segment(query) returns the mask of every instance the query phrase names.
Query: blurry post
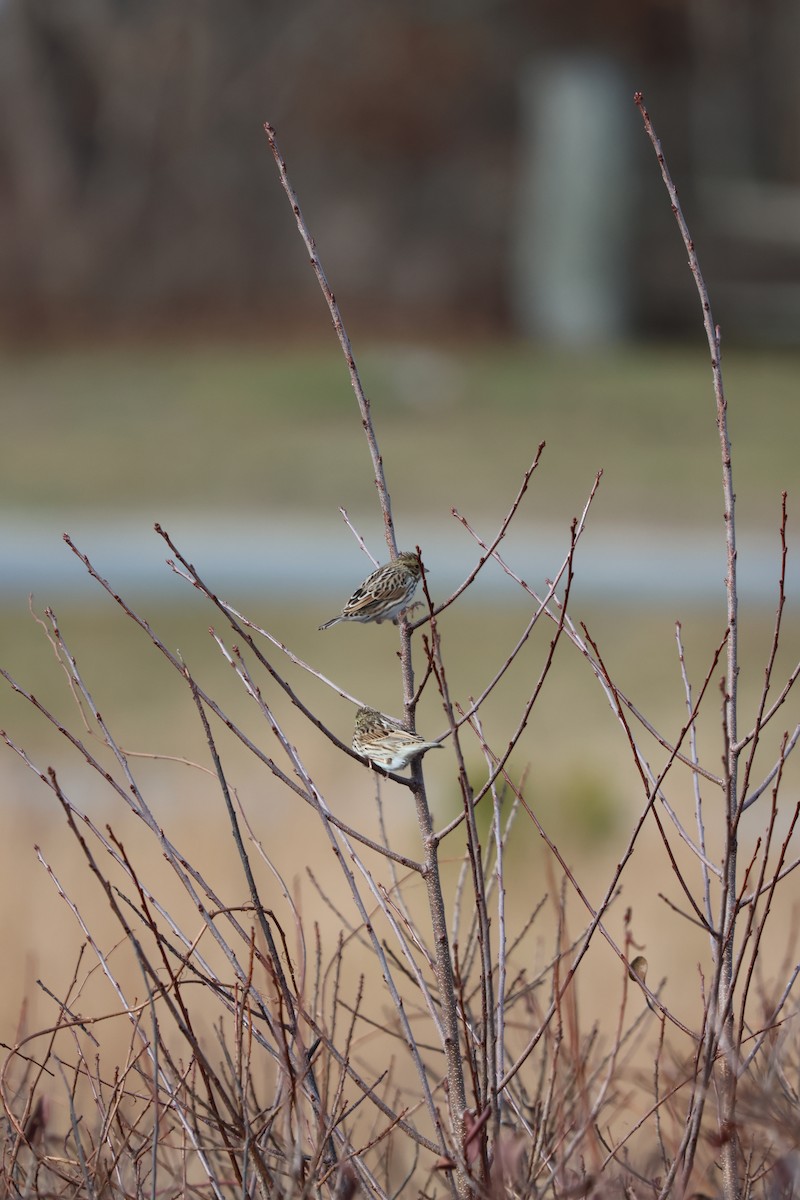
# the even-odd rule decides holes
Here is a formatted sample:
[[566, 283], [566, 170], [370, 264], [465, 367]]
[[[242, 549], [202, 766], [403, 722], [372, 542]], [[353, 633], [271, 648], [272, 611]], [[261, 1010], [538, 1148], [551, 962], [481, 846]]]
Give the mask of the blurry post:
[[576, 346], [592, 346], [622, 339], [630, 334], [629, 264], [631, 175], [630, 96], [620, 69], [608, 56], [572, 54], [539, 59], [527, 65], [520, 83], [519, 186], [512, 244], [512, 309], [517, 329], [524, 335]]

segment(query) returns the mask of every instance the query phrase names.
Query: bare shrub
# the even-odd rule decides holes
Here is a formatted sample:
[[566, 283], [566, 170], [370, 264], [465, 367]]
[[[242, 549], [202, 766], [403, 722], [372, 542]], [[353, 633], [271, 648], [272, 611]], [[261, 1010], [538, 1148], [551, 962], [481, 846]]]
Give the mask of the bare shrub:
[[[450, 596], [434, 604], [423, 570], [424, 609], [399, 618], [399, 656], [407, 727], [414, 731], [417, 704], [426, 688], [438, 694], [461, 811], [445, 825], [435, 825], [423, 758], [414, 759], [408, 776], [372, 767], [380, 831], [375, 837], [341, 820], [288, 729], [287, 715], [352, 759], [362, 760], [304, 697], [304, 679], [364, 704], [219, 595], [165, 530], [156, 525], [176, 575], [201, 594], [226, 636], [212, 628], [213, 642], [254, 707], [260, 732], [255, 738], [67, 537], [68, 547], [183, 682], [205, 741], [207, 759], [241, 867], [241, 888], [232, 904], [158, 823], [137, 765], [97, 706], [52, 608], [47, 627], [86, 723], [77, 734], [4, 670], [5, 679], [63, 736], [74, 756], [140, 821], [187, 902], [188, 918], [151, 883], [152, 861], [135, 857], [111, 829], [99, 827], [54, 770], [39, 767], [9, 733], [2, 737], [53, 794], [118, 931], [116, 939], [101, 938], [46, 862], [52, 881], [83, 932], [85, 947], [49, 1029], [20, 1029], [1, 1074], [4, 1194], [123, 1196], [164, 1192], [275, 1196], [440, 1194], [493, 1196], [670, 1195], [720, 1191], [730, 1200], [760, 1187], [767, 1196], [790, 1195], [797, 1170], [797, 1052], [789, 1002], [799, 966], [763, 964], [762, 943], [783, 882], [799, 863], [790, 850], [799, 808], [778, 809], [784, 767], [800, 733], [772, 734], [800, 667], [779, 683], [772, 680], [784, 613], [786, 503], [784, 495], [776, 620], [758, 710], [740, 722], [734, 492], [719, 339], [695, 251], [649, 117], [636, 97], [658, 157], [698, 287], [710, 352], [721, 451], [727, 556], [726, 629], [695, 682], [676, 627], [677, 658], [685, 692], [685, 722], [675, 736], [666, 736], [615, 683], [596, 642], [569, 610], [576, 558], [600, 475], [564, 539], [564, 553], [544, 588], [533, 587], [500, 547], [535, 477], [544, 447], [540, 445], [493, 537], [485, 537], [460, 513], [453, 516], [475, 545], [475, 567]], [[615, 716], [642, 791], [639, 809], [598, 903], [530, 804], [528, 782], [508, 767], [562, 646], [579, 654]], [[624, 873], [653, 827], [682, 901], [668, 906], [665, 919], [688, 922], [709, 940], [713, 971], [700, 981], [689, 1024], [665, 1004], [635, 941], [630, 909], [616, 938], [609, 920]], [[226, 763], [231, 736], [265, 777], [313, 813], [341, 874], [344, 903], [308, 868], [318, 916], [309, 920], [229, 781]], [[446, 616], [492, 559], [529, 606], [516, 643], [475, 696], [455, 697], [447, 675]], [[390, 556], [397, 554], [393, 513], [373, 417], [343, 323], [269, 125], [268, 140], [344, 352], [368, 445]], [[487, 736], [484, 717], [495, 688], [515, 670], [530, 638], [544, 638], [547, 650], [516, 721], [498, 740]], [[513, 830], [523, 821], [536, 830], [545, 854], [520, 922], [509, 916], [505, 865]], [[586, 1028], [578, 988], [591, 959], [620, 974], [620, 1002], [605, 1032], [594, 1013]], [[420, 849], [414, 856], [396, 849], [384, 823], [383, 797], [405, 788], [415, 803]], [[697, 731], [720, 685], [722, 765], [700, 758]], [[105, 1022], [126, 1029], [126, 1053], [112, 1064], [100, 1056], [96, 1030]], [[83, 997], [89, 976], [100, 973], [115, 998], [113, 1009], [87, 1014]], [[742, 817], [762, 808], [764, 831], [746, 862], [738, 845]], [[670, 796], [687, 782], [694, 799], [693, 829]], [[51, 1129], [50, 1097], [67, 1097], [68, 1128]], [[631, 1063], [655, 1029], [656, 1043], [647, 1074]], [[136, 993], [123, 983], [122, 955], [131, 960], [140, 981]], [[336, 937], [323, 935], [319, 913], [334, 921]], [[480, 784], [468, 768], [478, 753], [484, 767]], [[442, 878], [452, 861], [458, 867], [451, 887]], [[767, 769], [756, 768], [756, 752], [770, 755]]]

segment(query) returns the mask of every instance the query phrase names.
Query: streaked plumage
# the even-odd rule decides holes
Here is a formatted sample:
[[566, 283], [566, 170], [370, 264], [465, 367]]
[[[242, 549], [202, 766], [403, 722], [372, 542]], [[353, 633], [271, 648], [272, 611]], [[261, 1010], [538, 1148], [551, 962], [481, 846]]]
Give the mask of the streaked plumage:
[[395, 620], [410, 603], [421, 578], [421, 567], [417, 554], [412, 552], [401, 552], [397, 558], [379, 567], [358, 587], [344, 606], [340, 614], [319, 627], [320, 631], [326, 629], [341, 621], [353, 621], [363, 623], [374, 621], [378, 624], [385, 620]]
[[383, 768], [392, 771], [400, 770], [409, 764], [412, 759], [432, 748], [443, 748], [439, 742], [430, 742], [409, 731], [403, 724], [371, 708], [363, 707], [357, 711], [352, 747], [361, 756]]

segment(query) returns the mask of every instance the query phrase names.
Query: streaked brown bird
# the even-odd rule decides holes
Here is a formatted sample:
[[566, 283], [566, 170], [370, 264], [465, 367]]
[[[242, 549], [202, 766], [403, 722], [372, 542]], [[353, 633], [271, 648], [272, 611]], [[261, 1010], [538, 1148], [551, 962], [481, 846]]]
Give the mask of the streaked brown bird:
[[[630, 963], [628, 969], [628, 976], [635, 982], [646, 984], [646, 979], [648, 968], [648, 960], [642, 955], [637, 955]], [[658, 1009], [650, 998], [645, 994], [646, 1003], [651, 1010], [658, 1015]]]
[[416, 757], [434, 748], [443, 748], [442, 743], [427, 741], [411, 732], [400, 722], [368, 707], [362, 707], [357, 711], [352, 745], [357, 754], [386, 770], [395, 771], [404, 768]]
[[421, 564], [415, 552], [400, 552], [396, 558], [376, 569], [354, 592], [344, 606], [340, 614], [320, 626], [319, 630], [324, 630], [342, 621], [365, 623], [374, 621], [379, 624], [385, 620], [395, 620], [409, 605], [421, 579]]

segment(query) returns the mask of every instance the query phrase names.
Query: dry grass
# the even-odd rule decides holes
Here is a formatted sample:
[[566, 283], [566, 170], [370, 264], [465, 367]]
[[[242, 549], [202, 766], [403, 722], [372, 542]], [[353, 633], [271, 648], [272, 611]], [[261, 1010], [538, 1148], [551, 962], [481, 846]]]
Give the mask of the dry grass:
[[[22, 914], [6, 928], [7, 979], [0, 1018], [6, 1044], [58, 1023], [58, 997], [82, 1025], [59, 1034], [36, 1090], [24, 1053], [41, 1062], [49, 1038], [39, 1034], [10, 1062], [5, 1097], [19, 1118], [29, 1094], [46, 1099], [48, 1109], [38, 1148], [54, 1156], [57, 1137], [67, 1136], [66, 1175], [77, 1186], [139, 1188], [150, 1177], [152, 1068], [143, 1063], [130, 1010], [146, 1025], [151, 989], [56, 800], [15, 757], [4, 755], [4, 791], [14, 802], [13, 834], [0, 847], [3, 910]], [[293, 898], [306, 940], [274, 874], [254, 855], [259, 894], [284, 932], [309, 1010], [342, 1027], [355, 1004], [360, 1014], [349, 1054], [360, 1072], [391, 1064], [387, 1095], [402, 1108], [415, 1094], [415, 1078], [397, 1040], [396, 1022], [340, 872], [314, 813], [266, 773], [218, 726], [216, 730], [229, 784]], [[248, 906], [248, 892], [196, 713], [141, 633], [109, 606], [59, 614], [60, 627], [99, 708], [124, 747], [161, 828], [228, 906]], [[525, 794], [596, 904], [642, 797], [626, 746], [580, 656], [566, 645], [511, 766], [517, 779], [530, 767]], [[600, 1123], [603, 1135], [582, 1144], [574, 1185], [603, 1170], [608, 1147], [623, 1138], [652, 1103], [654, 1059], [661, 1062], [661, 1090], [680, 1081], [689, 1047], [679, 1034], [660, 1051], [660, 1026], [602, 942], [587, 955], [562, 1015], [558, 1054], [563, 1067], [554, 1145], [576, 1130], [619, 1035], [619, 1019], [635, 1027], [613, 1064], [613, 1081]], [[696, 1022], [700, 978], [709, 971], [707, 938], [677, 920], [660, 896], [683, 903], [652, 829], [642, 839], [605, 923], [620, 945], [629, 935], [648, 955], [651, 983], [681, 1022]], [[102, 831], [107, 824], [123, 845], [137, 876], [212, 965], [214, 976], [232, 986], [230, 971], [142, 821], [131, 814], [17, 697], [11, 725], [38, 764], [57, 763], [60, 784]], [[509, 936], [513, 939], [543, 903], [514, 966], [528, 981], [545, 972], [528, 1005], [509, 1023], [509, 1054], [540, 1020], [553, 948], [577, 935], [587, 916], [570, 891], [562, 903], [560, 878], [534, 829], [522, 820], [507, 842], [505, 862]], [[597, 609], [584, 614], [618, 682], [666, 733], [674, 735], [683, 720], [670, 616]], [[399, 708], [383, 666], [395, 637], [391, 628], [341, 629], [334, 638], [316, 634], [316, 606], [278, 615], [275, 631], [328, 675], [346, 674], [349, 690], [392, 711]], [[453, 694], [464, 700], [480, 688], [525, 621], [514, 607], [486, 611], [463, 605], [441, 619]], [[304, 761], [340, 817], [372, 838], [381, 836], [372, 776], [354, 761], [342, 759], [285, 704], [273, 700], [283, 726], [304, 747]], [[167, 610], [150, 617], [168, 644], [177, 646], [237, 723], [269, 754], [277, 743], [215, 649], [199, 612]], [[32, 690], [72, 729], [79, 725], [75, 701], [41, 629], [26, 615], [17, 618], [12, 655], [28, 667]], [[238, 1024], [208, 985], [185, 978], [184, 990], [198, 1044], [222, 1073]], [[67, 1132], [76, 1112], [100, 1140], [98, 1091], [117, 1112], [121, 1166], [115, 1179], [105, 1150], [83, 1170]], [[521, 667], [484, 712], [487, 738], [507, 728], [548, 647], [544, 632]], [[392, 1153], [375, 1150], [371, 1160], [389, 1190], [409, 1172], [430, 1192], [442, 1192], [428, 1154], [417, 1161], [406, 1139], [395, 1134]], [[388, 783], [383, 820], [389, 844], [401, 854], [419, 856], [419, 837], [410, 796]], [[162, 1179], [186, 1175], [185, 1187], [202, 1186], [202, 1174], [183, 1134], [165, 1114], [159, 1132]], [[315, 1142], [307, 1114], [274, 1133], [270, 1171], [275, 1195], [300, 1186], [281, 1154], [291, 1157], [304, 1126], [304, 1155]], [[770, 638], [770, 614], [745, 613], [744, 710], [756, 701], [759, 663]], [[429, 793], [438, 826], [459, 810], [458, 791], [450, 756], [440, 755], [427, 765]], [[685, 615], [687, 656], [701, 674], [720, 630], [718, 618], [703, 612]], [[346, 740], [352, 711], [313, 679], [289, 670], [293, 682]], [[85, 921], [127, 1000], [123, 1005], [98, 966], [74, 916], [32, 851], [34, 844]], [[278, 1093], [274, 1066], [253, 1049], [256, 1078], [251, 1114], [272, 1112]], [[556, 1044], [547, 1038], [518, 1081], [532, 1103], [548, 1079]], [[630, 1142], [630, 1167], [657, 1176], [657, 1140], [650, 1120]], [[786, 927], [776, 921], [762, 945], [766, 996], [786, 950]], [[452, 909], [464, 850], [458, 832], [443, 845], [443, 877], [448, 907]], [[364, 1105], [346, 1122], [352, 1144], [364, 1146], [382, 1126]], [[400, 873], [412, 923], [424, 929], [424, 893], [420, 883]], [[188, 1063], [185, 1034], [160, 1017], [164, 1051]], [[428, 1019], [412, 986], [405, 998], [421, 1043], [429, 1042]], [[420, 728], [438, 733], [442, 709], [427, 699], [419, 710]], [[215, 1168], [224, 1195], [238, 1184], [224, 1153]], [[714, 1191], [713, 1142], [706, 1143], [698, 1170]], [[63, 1191], [61, 1167], [38, 1177], [43, 1190]], [[275, 998], [275, 983], [256, 962], [253, 984]], [[662, 1113], [678, 1130], [683, 1110], [679, 1092]], [[477, 785], [486, 774], [477, 745], [467, 760]], [[107, 865], [104, 871], [133, 902], [130, 879]], [[67, 1062], [85, 1061], [84, 1073], [54, 1070], [53, 1053]], [[669, 793], [673, 804], [692, 805], [687, 780]], [[336, 1091], [335, 1063], [319, 1055], [325, 1084]], [[136, 1060], [124, 1089], [114, 1090], [114, 1072]], [[781, 650], [782, 669], [799, 656], [790, 638]], [[791, 1116], [783, 1112], [781, 1146], [791, 1143]], [[788, 908], [800, 898], [790, 879], [781, 902]], [[505, 1152], [516, 1163], [518, 1135], [510, 1135]], [[198, 766], [137, 755], [174, 755]], [[693, 864], [678, 846], [678, 862], [689, 873]], [[375, 653], [353, 653], [368, 641]], [[24, 1179], [27, 1150], [18, 1153]], [[103, 752], [93, 734], [86, 743]]]

